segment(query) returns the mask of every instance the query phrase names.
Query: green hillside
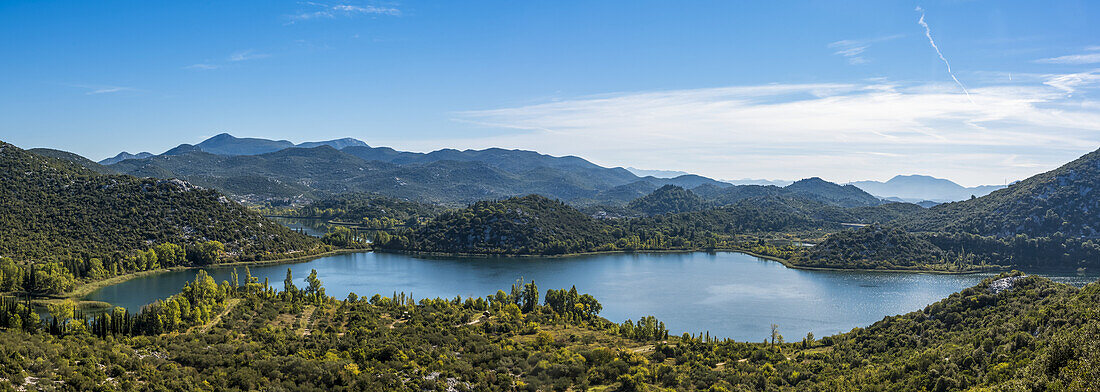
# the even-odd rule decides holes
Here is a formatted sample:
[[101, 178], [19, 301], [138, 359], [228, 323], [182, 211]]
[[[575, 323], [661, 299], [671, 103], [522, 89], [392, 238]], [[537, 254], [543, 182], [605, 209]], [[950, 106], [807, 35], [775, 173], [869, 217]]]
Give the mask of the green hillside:
[[283, 290], [255, 281], [218, 284], [202, 272], [182, 292], [134, 316], [122, 311], [89, 317], [55, 308], [55, 315], [68, 322], [44, 323], [24, 305], [6, 298], [0, 304], [0, 376], [19, 388], [58, 384], [74, 390], [189, 390], [201, 385], [220, 390], [253, 390], [273, 387], [289, 390], [441, 390], [500, 391], [510, 390], [697, 391], [1092, 391], [1100, 372], [1100, 287], [1095, 283], [1079, 289], [1035, 277], [1004, 273], [919, 310], [833, 336], [782, 336], [780, 327], [764, 342], [739, 342], [670, 330], [652, 316], [617, 323], [598, 316], [603, 307], [593, 296], [563, 289], [540, 290], [532, 281], [483, 297], [414, 300], [409, 294], [354, 296], [342, 300], [326, 297], [322, 283], [311, 276], [308, 287], [298, 288], [289, 283]]
[[[321, 246], [317, 240], [293, 232], [229, 200], [212, 190], [202, 189], [178, 180], [140, 179], [128, 176], [100, 174], [63, 160], [39, 156], [0, 141], [0, 229], [5, 233], [0, 238], [0, 255], [23, 263], [54, 260], [62, 263], [78, 278], [105, 274], [113, 267], [115, 273], [167, 265], [156, 260], [135, 260], [134, 255], [165, 244], [176, 246], [181, 256], [185, 248], [218, 242], [219, 252], [203, 256], [197, 247], [188, 261], [206, 263], [230, 260], [251, 260], [277, 257], [288, 254], [317, 251]], [[174, 263], [183, 263], [177, 256], [160, 255]]]
[[105, 166], [77, 154], [60, 150], [45, 148], [34, 148], [26, 150], [27, 151], [41, 156], [63, 160], [70, 162], [96, 172], [104, 174], [114, 174], [111, 170]]
[[443, 208], [439, 206], [369, 194], [353, 193], [320, 200], [298, 208], [283, 210], [275, 210], [280, 214], [296, 217], [325, 219], [354, 224], [371, 228], [390, 228], [400, 226], [414, 226], [443, 212]]
[[467, 208], [446, 212], [419, 228], [402, 234], [400, 238], [389, 239], [385, 233], [376, 241], [382, 247], [394, 249], [454, 253], [483, 254], [552, 254], [573, 253], [590, 251], [612, 240], [605, 226], [562, 202], [535, 195], [531, 195], [494, 202], [486, 201], [476, 203]]
[[826, 181], [817, 177], [814, 177], [798, 181], [789, 185], [783, 189], [790, 193], [826, 203], [844, 207], [872, 206], [882, 204], [882, 201], [875, 197], [852, 185], [840, 185]]
[[701, 198], [690, 191], [678, 186], [672, 185], [665, 185], [648, 195], [636, 199], [627, 204], [626, 208], [648, 215], [657, 215], [695, 211], [703, 209], [707, 207], [707, 203]]
[[944, 251], [926, 240], [897, 228], [878, 225], [869, 225], [856, 230], [843, 231], [831, 235], [802, 255], [791, 260], [793, 264], [818, 267], [876, 269], [949, 269], [947, 256]]
[[930, 213], [905, 222], [909, 230], [937, 232], [960, 232], [999, 237], [1010, 237], [1022, 234], [1032, 237], [1044, 237], [1059, 236], [1091, 239], [1100, 238], [1100, 159], [1100, 149], [1051, 171], [1033, 176], [979, 198], [958, 202], [942, 204], [929, 209]]

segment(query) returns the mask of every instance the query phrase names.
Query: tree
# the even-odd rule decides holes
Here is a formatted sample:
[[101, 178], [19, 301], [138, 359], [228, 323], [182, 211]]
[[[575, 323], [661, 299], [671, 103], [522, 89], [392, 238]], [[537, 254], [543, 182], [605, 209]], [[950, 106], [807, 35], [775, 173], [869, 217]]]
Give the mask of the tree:
[[775, 345], [780, 338], [779, 332], [779, 326], [776, 324], [771, 324], [770, 327], [771, 331], [770, 336], [772, 346], [773, 345]]
[[524, 285], [522, 296], [522, 310], [525, 312], [533, 311], [538, 304], [539, 296], [538, 288], [533, 280], [531, 283]]
[[324, 288], [322, 287], [322, 283], [317, 277], [317, 273], [314, 268], [309, 275], [306, 280], [308, 284], [306, 291], [307, 295], [314, 298], [319, 301], [319, 300], [324, 298], [325, 294]]
[[288, 267], [286, 277], [284, 281], [284, 293], [289, 296], [292, 296], [298, 292], [298, 288], [294, 284], [292, 273], [291, 269]]
[[196, 264], [205, 265], [216, 263], [225, 251], [225, 245], [218, 241], [207, 241], [190, 247], [187, 251], [187, 258]]
[[14, 291], [22, 288], [23, 278], [24, 272], [11, 258], [0, 258], [0, 291]]

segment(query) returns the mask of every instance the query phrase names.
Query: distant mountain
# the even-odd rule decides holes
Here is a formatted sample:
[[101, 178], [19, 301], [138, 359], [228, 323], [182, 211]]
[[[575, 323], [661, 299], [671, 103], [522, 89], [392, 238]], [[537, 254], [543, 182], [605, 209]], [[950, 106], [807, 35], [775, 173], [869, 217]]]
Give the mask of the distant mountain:
[[658, 178], [671, 178], [691, 174], [686, 172], [681, 171], [663, 170], [653, 170], [641, 169], [630, 167], [624, 168], [637, 176], [641, 177], [645, 177], [650, 176]]
[[720, 187], [705, 184], [691, 189], [694, 193], [712, 203], [719, 205], [730, 205], [746, 199], [768, 197], [798, 198], [817, 202], [836, 207], [856, 207], [881, 205], [883, 201], [853, 186], [847, 185], [843, 186], [814, 177], [796, 182], [784, 187], [769, 185], [739, 185]]
[[849, 183], [871, 194], [883, 198], [896, 198], [909, 202], [929, 201], [944, 202], [956, 201], [968, 199], [972, 196], [978, 197], [986, 195], [993, 191], [1005, 187], [998, 185], [989, 185], [967, 188], [948, 180], [922, 175], [898, 175], [885, 182], [871, 181], [858, 181]]
[[302, 148], [312, 148], [324, 145], [330, 146], [339, 150], [349, 147], [369, 147], [365, 142], [352, 138], [343, 138], [334, 140], [315, 142], [305, 142], [297, 144], [295, 147]]
[[733, 204], [745, 199], [757, 197], [787, 195], [789, 192], [782, 188], [770, 185], [765, 186], [757, 185], [738, 185], [727, 187], [719, 187], [705, 184], [691, 189], [692, 191], [705, 199], [719, 205], [726, 205]]
[[688, 174], [670, 178], [643, 177], [643, 180], [660, 185], [673, 185], [690, 189], [705, 185], [718, 187], [721, 188], [731, 187], [733, 185], [701, 176], [692, 174]]
[[[466, 150], [444, 149], [426, 153], [402, 152], [390, 148], [350, 147], [341, 151], [366, 160], [374, 160], [401, 165], [418, 164], [429, 164], [444, 161], [467, 162], [478, 162], [512, 174], [523, 175], [529, 173], [535, 176], [560, 176], [559, 180], [584, 188], [597, 188], [601, 189], [636, 181], [639, 178], [623, 168], [605, 168], [578, 157], [572, 156], [557, 157], [524, 150], [510, 150], [498, 148], [491, 148], [483, 150]], [[552, 173], [545, 168], [554, 169]]]
[[[322, 146], [329, 146], [339, 150], [349, 147], [369, 147], [366, 143], [352, 138], [344, 138], [326, 141], [304, 142], [297, 145], [287, 140], [273, 140], [258, 138], [238, 138], [226, 133], [222, 133], [205, 140], [196, 145], [182, 144], [167, 151], [160, 155], [179, 155], [187, 152], [200, 151], [218, 155], [232, 156], [245, 155], [256, 155], [273, 152], [295, 147], [302, 148], [312, 148]], [[103, 165], [111, 165], [129, 159], [145, 159], [155, 155], [144, 151], [135, 155], [124, 151], [113, 157], [98, 162]]]
[[130, 252], [169, 242], [184, 245], [211, 240], [222, 241], [230, 253], [241, 259], [292, 252], [308, 251], [321, 245], [318, 241], [291, 231], [229, 200], [212, 190], [199, 188], [180, 180], [141, 179], [130, 176], [99, 174], [65, 159], [48, 158], [0, 141], [0, 232], [0, 256], [24, 260], [65, 260], [68, 256], [84, 261], [91, 257], [118, 259], [116, 252]]
[[292, 147], [294, 147], [294, 143], [286, 140], [272, 140], [257, 138], [238, 138], [226, 133], [222, 133], [205, 140], [194, 146], [198, 149], [212, 154], [223, 155], [255, 155], [277, 151]]
[[688, 190], [678, 186], [672, 185], [665, 185], [650, 194], [632, 201], [625, 207], [648, 215], [656, 215], [704, 210], [708, 205], [702, 198]]
[[182, 151], [141, 160], [127, 160], [111, 166], [113, 170], [133, 175], [163, 178], [179, 177], [203, 186], [213, 187], [245, 199], [308, 197], [316, 199], [344, 193], [365, 192], [404, 199], [443, 204], [460, 205], [482, 200], [536, 193], [565, 200], [580, 201], [591, 200], [603, 189], [608, 189], [637, 178], [630, 174], [620, 180], [615, 169], [568, 170], [542, 166], [518, 173], [509, 172], [483, 162], [446, 160], [402, 165], [374, 160], [365, 160], [326, 145], [314, 148], [292, 148], [266, 154], [230, 156], [211, 154], [191, 148], [177, 148]]
[[104, 159], [98, 162], [99, 164], [104, 165], [109, 165], [128, 159], [142, 159], [150, 157], [154, 155], [154, 154], [147, 152], [141, 152], [137, 154], [131, 154], [125, 151], [124, 151], [113, 157]]
[[45, 157], [58, 159], [70, 162], [101, 174], [108, 174], [113, 172], [109, 168], [77, 154], [60, 150], [45, 148], [32, 148], [25, 151]]
[[817, 177], [814, 177], [797, 181], [783, 188], [787, 191], [793, 194], [828, 203], [844, 207], [871, 206], [882, 204], [881, 200], [854, 186], [850, 185], [840, 185], [826, 181]]
[[727, 179], [721, 181], [735, 185], [769, 185], [781, 187], [784, 187], [793, 183], [793, 181], [783, 180], [776, 180], [758, 179], [745, 178], [741, 179]]
[[969, 200], [938, 205], [929, 209], [929, 213], [907, 223], [912, 230], [969, 233], [1002, 237], [1011, 237], [1021, 233], [1033, 237], [1062, 236], [1080, 238], [1100, 238], [1100, 149], [1051, 171], [1036, 175], [984, 196]]
[[[405, 152], [383, 147], [372, 147], [351, 138], [297, 145], [321, 145], [313, 148], [286, 147], [289, 142], [235, 137], [223, 133], [196, 145], [183, 144], [155, 157], [139, 160], [122, 161], [111, 166], [112, 170], [133, 175], [163, 178], [180, 177], [201, 185], [215, 188], [251, 202], [269, 199], [317, 199], [345, 193], [364, 192], [424, 202], [460, 205], [482, 200], [532, 194], [538, 194], [563, 200], [578, 205], [604, 204], [621, 206], [664, 185], [675, 185], [687, 188], [708, 185], [720, 188], [731, 185], [696, 175], [684, 175], [672, 178], [639, 177], [622, 168], [605, 168], [574, 156], [556, 157], [531, 151], [494, 148], [479, 150], [444, 149], [427, 153]], [[267, 149], [280, 149], [272, 152], [250, 154]]]
[[294, 147], [305, 148], [311, 148], [321, 146], [329, 146], [339, 150], [348, 147], [367, 147], [367, 143], [351, 138], [345, 138], [327, 141], [311, 142], [306, 142], [296, 145], [288, 140], [273, 140], [258, 138], [238, 138], [226, 133], [221, 133], [194, 146], [202, 151], [219, 155], [255, 155], [274, 152]]

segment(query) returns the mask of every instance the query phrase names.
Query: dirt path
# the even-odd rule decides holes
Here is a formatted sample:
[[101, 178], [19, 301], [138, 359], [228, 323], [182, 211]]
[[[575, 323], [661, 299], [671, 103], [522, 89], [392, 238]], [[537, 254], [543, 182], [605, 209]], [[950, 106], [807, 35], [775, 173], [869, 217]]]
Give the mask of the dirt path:
[[318, 307], [312, 306], [308, 306], [303, 310], [302, 317], [302, 326], [298, 329], [297, 334], [301, 336], [311, 335], [312, 331], [311, 326], [311, 320], [313, 315], [317, 308]]
[[486, 319], [483, 314], [481, 314], [475, 319], [462, 325], [466, 326], [470, 326], [475, 325], [485, 320]]
[[199, 327], [199, 333], [206, 333], [213, 327], [219, 323], [223, 317], [239, 304], [242, 300], [238, 298], [234, 298], [226, 301], [225, 309], [221, 312], [213, 317], [209, 322]]

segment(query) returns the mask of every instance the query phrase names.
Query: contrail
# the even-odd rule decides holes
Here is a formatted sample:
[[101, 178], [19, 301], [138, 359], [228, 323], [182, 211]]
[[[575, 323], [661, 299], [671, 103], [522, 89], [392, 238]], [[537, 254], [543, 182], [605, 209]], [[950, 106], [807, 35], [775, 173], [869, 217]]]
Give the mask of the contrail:
[[924, 10], [918, 6], [915, 10], [922, 13], [918, 23], [924, 27], [926, 35], [931, 45], [938, 55], [940, 59], [944, 62], [947, 68], [947, 71], [956, 84], [962, 89], [971, 103], [974, 103], [969, 93], [965, 87], [957, 78], [951, 69], [949, 62], [944, 56], [934, 41], [931, 34], [929, 25], [924, 21]]

